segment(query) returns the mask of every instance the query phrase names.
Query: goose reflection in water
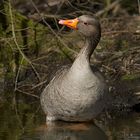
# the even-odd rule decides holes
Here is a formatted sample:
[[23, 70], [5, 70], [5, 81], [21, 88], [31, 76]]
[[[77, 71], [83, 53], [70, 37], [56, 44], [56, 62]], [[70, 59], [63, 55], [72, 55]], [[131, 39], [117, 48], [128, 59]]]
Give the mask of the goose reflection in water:
[[41, 128], [38, 129], [38, 133], [35, 134], [39, 135], [35, 137], [37, 138], [37, 137], [41, 140], [106, 140], [108, 139], [105, 133], [98, 127], [94, 124], [82, 123], [71, 123], [59, 122], [55, 122], [57, 123], [52, 123], [41, 127]]

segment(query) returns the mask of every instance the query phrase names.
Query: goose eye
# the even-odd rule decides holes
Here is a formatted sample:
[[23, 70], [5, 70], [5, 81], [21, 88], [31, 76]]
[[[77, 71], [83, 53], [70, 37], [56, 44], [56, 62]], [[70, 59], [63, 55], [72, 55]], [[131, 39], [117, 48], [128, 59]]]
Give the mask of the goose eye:
[[86, 22], [83, 23], [86, 25], [88, 25], [88, 23]]

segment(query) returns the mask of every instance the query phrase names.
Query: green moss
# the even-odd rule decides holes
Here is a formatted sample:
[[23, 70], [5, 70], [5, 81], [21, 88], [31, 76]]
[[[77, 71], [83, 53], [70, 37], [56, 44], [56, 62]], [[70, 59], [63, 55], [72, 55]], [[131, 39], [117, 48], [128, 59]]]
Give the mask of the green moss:
[[140, 73], [136, 74], [127, 74], [121, 77], [121, 80], [127, 80], [125, 81], [130, 80], [134, 80], [140, 78]]

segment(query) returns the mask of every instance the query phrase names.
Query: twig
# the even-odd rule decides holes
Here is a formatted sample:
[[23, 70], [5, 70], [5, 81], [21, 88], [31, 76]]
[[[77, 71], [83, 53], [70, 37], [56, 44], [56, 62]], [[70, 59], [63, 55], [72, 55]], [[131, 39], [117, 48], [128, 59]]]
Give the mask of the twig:
[[[37, 14], [39, 13], [36, 13], [32, 15], [28, 15], [28, 18], [31, 19], [35, 20], [36, 21], [40, 21], [41, 19], [40, 15]], [[50, 18], [59, 19], [60, 17], [60, 15], [56, 15], [46, 14], [48, 15], [41, 13], [41, 16], [45, 18], [49, 18], [52, 19]]]
[[64, 43], [64, 42], [56, 33], [46, 21], [43, 16], [42, 16], [40, 12], [33, 1], [31, 0], [30, 0], [33, 6], [37, 12], [40, 16], [42, 20], [48, 27], [58, 40], [69, 50], [75, 54], [77, 54], [77, 52], [71, 49], [67, 46], [68, 45]]
[[34, 67], [32, 63], [25, 55], [22, 51], [18, 44], [17, 39], [15, 33], [14, 21], [13, 18], [12, 9], [11, 5], [10, 0], [8, 1], [9, 11], [9, 12], [11, 24], [12, 32], [13, 40], [18, 50], [24, 59], [30, 64], [36, 75], [40, 82], [40, 77], [38, 73]]
[[34, 119], [35, 114], [40, 110], [41, 106], [42, 105], [39, 105], [35, 112], [29, 119], [32, 120], [33, 117]]
[[17, 118], [18, 121], [22, 130], [22, 134], [23, 134], [25, 129], [24, 128], [22, 124], [22, 121], [18, 112], [17, 105], [15, 98], [14, 99], [14, 105], [15, 111]]
[[46, 81], [41, 82], [33, 87], [32, 86], [32, 90], [46, 83], [47, 81], [48, 83], [48, 80], [44, 80]]
[[19, 68], [18, 67], [18, 71], [16, 75], [15, 84], [15, 89], [14, 89], [16, 92], [18, 79], [20, 73], [21, 67], [21, 65], [24, 59], [22, 58], [24, 57], [22, 57]]
[[100, 16], [106, 12], [107, 12], [112, 9], [118, 4], [120, 4], [118, 3], [122, 0], [117, 0], [113, 2], [111, 3], [113, 4], [111, 4], [104, 9], [99, 11], [99, 12], [96, 13], [96, 16]]
[[105, 65], [103, 65], [101, 66], [108, 70], [113, 72], [116, 73], [116, 70], [112, 68]]
[[140, 14], [140, 1], [138, 0], [138, 6], [139, 16]]
[[23, 91], [19, 89], [16, 89], [16, 91], [20, 92], [27, 95], [34, 97], [38, 99], [40, 99], [40, 97], [36, 95], [28, 93], [28, 92]]
[[67, 1], [67, 2], [70, 6], [76, 10], [80, 10], [78, 8], [72, 5], [72, 3], [68, 0]]
[[129, 31], [124, 31], [126, 30], [122, 31], [121, 30], [119, 31], [111, 31], [102, 33], [102, 35], [106, 35], [110, 34], [113, 35], [111, 34], [122, 33], [129, 33]]

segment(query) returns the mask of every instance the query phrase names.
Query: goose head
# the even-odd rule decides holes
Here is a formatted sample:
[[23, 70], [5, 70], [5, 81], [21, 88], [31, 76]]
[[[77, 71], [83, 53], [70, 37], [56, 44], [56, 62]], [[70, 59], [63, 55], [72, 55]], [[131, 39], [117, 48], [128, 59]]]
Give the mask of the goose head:
[[62, 20], [59, 21], [59, 24], [64, 25], [68, 27], [76, 30], [82, 34], [83, 36], [87, 37], [87, 38], [96, 36], [97, 34], [98, 36], [102, 33], [101, 32], [100, 24], [97, 18], [93, 16], [87, 15], [83, 15], [74, 19], [70, 19]]

